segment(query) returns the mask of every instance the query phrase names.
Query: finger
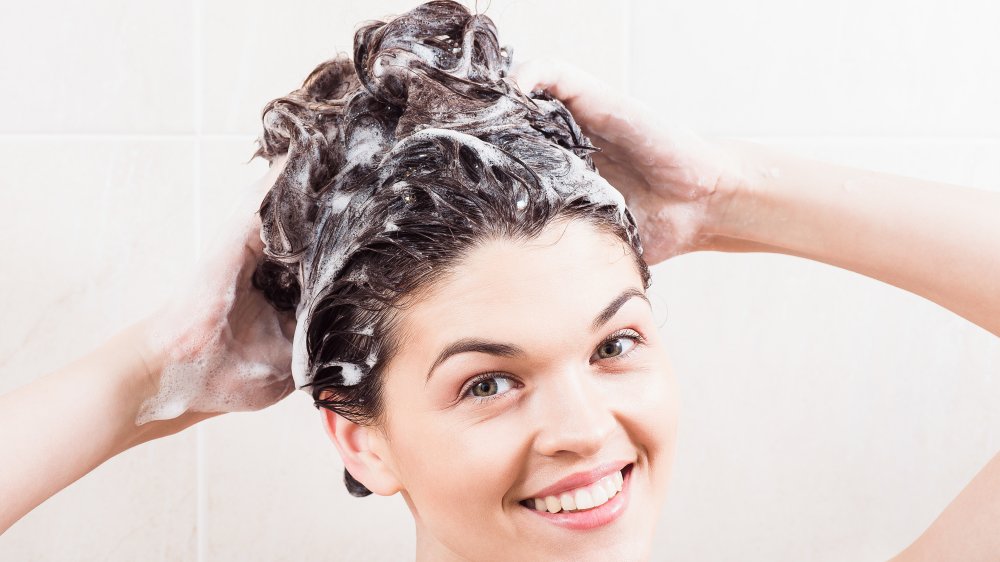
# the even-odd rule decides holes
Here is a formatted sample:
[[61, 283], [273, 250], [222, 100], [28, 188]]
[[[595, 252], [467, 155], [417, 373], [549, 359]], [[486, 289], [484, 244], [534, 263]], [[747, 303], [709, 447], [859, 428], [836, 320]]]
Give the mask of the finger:
[[552, 59], [530, 59], [516, 64], [511, 73], [522, 92], [530, 92], [538, 89], [547, 90], [552, 95], [560, 99], [569, 94], [574, 89], [573, 84], [568, 84], [577, 73], [582, 72], [577, 69], [571, 68], [568, 63]]
[[248, 196], [252, 205], [252, 212], [247, 241], [248, 246], [259, 256], [263, 254], [264, 244], [261, 229], [261, 218], [258, 212], [263, 201], [275, 183], [278, 177], [284, 170], [288, 162], [290, 154], [286, 152], [272, 160], [269, 170], [248, 192]]
[[259, 225], [259, 217], [257, 213], [264, 199], [274, 185], [278, 177], [283, 171], [288, 161], [289, 153], [274, 157], [266, 174], [244, 191], [243, 195], [234, 206], [231, 217], [240, 220], [253, 216], [257, 216]]
[[591, 101], [607, 103], [614, 100], [615, 96], [606, 83], [588, 72], [568, 62], [556, 59], [531, 59], [518, 64], [512, 74], [521, 89], [526, 92], [542, 88], [568, 106], [578, 98], [584, 97]]
[[521, 91], [527, 93], [537, 89], [543, 89], [552, 82], [544, 78], [548, 73], [547, 62], [540, 59], [528, 59], [530, 60], [518, 62], [512, 69], [510, 74], [517, 84]]
[[263, 201], [287, 163], [288, 154], [275, 157], [266, 173], [252, 184], [243, 188], [232, 201], [228, 211], [223, 218], [214, 225], [215, 231], [208, 249], [210, 254], [217, 252], [231, 252], [236, 244], [244, 245], [257, 255], [261, 255], [263, 251], [263, 244], [260, 233], [261, 221], [258, 211]]
[[593, 133], [606, 129], [611, 118], [631, 120], [635, 108], [633, 101], [616, 92], [595, 76], [569, 63], [555, 59], [531, 59], [517, 64], [511, 74], [521, 89], [526, 92], [538, 89], [542, 89], [565, 104], [575, 118], [586, 131]]
[[293, 312], [289, 312], [285, 313], [279, 313], [279, 320], [282, 333], [289, 342], [293, 341], [295, 329], [297, 324], [297, 318]]

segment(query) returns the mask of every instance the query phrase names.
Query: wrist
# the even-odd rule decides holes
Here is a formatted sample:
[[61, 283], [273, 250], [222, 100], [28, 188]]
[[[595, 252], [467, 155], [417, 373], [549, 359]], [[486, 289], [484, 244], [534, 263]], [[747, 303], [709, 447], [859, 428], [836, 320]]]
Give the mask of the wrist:
[[128, 355], [125, 360], [128, 367], [124, 369], [120, 382], [121, 401], [127, 418], [127, 434], [122, 450], [158, 438], [174, 434], [204, 419], [218, 414], [210, 414], [186, 412], [172, 419], [150, 421], [139, 423], [144, 407], [157, 398], [160, 391], [161, 376], [169, 360], [166, 348], [154, 344], [161, 315], [159, 311], [132, 324], [119, 335], [123, 338], [122, 353]]
[[153, 322], [153, 316], [147, 316], [128, 327], [124, 334], [127, 349], [133, 356], [135, 360], [134, 367], [131, 371], [128, 383], [132, 391], [133, 401], [136, 401], [136, 411], [141, 403], [156, 394], [159, 384], [160, 374], [166, 361], [162, 352], [153, 348], [150, 344], [151, 340], [149, 336], [151, 332], [150, 326]]
[[764, 242], [756, 229], [762, 226], [765, 210], [763, 206], [775, 180], [780, 176], [779, 167], [771, 159], [765, 147], [753, 143], [729, 139], [715, 140], [728, 164], [709, 200], [704, 229], [705, 250], [741, 252], [761, 251], [766, 252], [775, 252], [780, 250]]

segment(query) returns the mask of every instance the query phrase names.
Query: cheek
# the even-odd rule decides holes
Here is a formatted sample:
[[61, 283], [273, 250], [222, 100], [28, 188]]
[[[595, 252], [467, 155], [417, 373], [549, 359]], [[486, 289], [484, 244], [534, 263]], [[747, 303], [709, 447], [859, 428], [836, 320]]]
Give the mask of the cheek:
[[468, 528], [470, 517], [480, 520], [501, 509], [504, 497], [516, 476], [511, 473], [517, 463], [513, 452], [517, 447], [511, 440], [512, 432], [488, 423], [473, 427], [437, 426], [412, 436], [406, 441], [413, 447], [407, 447], [399, 456], [403, 484], [426, 524], [433, 526], [441, 526], [442, 530]]
[[492, 424], [474, 425], [458, 421], [456, 416], [437, 411], [430, 405], [416, 403], [413, 397], [420, 395], [417, 389], [397, 385], [387, 388], [387, 406], [390, 410], [389, 422], [392, 438], [388, 444], [395, 471], [404, 490], [425, 523], [429, 525], [451, 525], [455, 528], [467, 527], [469, 514], [498, 506], [505, 490], [502, 479], [496, 472], [510, 460], [510, 444], [497, 442], [497, 435], [504, 435], [503, 431], [490, 431]]
[[652, 462], [660, 462], [664, 466], [669, 466], [672, 462], [674, 448], [676, 441], [680, 404], [678, 389], [671, 365], [665, 352], [662, 349], [651, 355], [650, 360], [642, 365], [638, 371], [632, 374], [615, 390], [615, 409], [622, 413], [624, 422], [631, 426], [626, 428], [637, 445], [644, 449]]
[[616, 383], [615, 394], [621, 397], [620, 406], [641, 416], [650, 419], [651, 423], [669, 423], [670, 427], [675, 425], [679, 404], [677, 385], [669, 359], [663, 347], [653, 347], [647, 351], [635, 365], [631, 367], [631, 372]]
[[664, 353], [655, 370], [651, 374], [649, 383], [646, 387], [646, 393], [636, 402], [635, 417], [637, 421], [632, 433], [643, 449], [648, 463], [646, 475], [653, 504], [654, 513], [659, 513], [666, 499], [673, 470], [680, 410], [680, 401], [676, 381], [668, 359]]

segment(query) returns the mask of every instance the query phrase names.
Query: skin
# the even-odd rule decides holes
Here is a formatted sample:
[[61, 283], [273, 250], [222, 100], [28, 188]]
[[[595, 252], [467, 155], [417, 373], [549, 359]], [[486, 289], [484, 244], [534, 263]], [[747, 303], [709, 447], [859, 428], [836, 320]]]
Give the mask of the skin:
[[[592, 323], [602, 309], [629, 287], [642, 292], [642, 282], [628, 247], [614, 236], [598, 230], [582, 220], [552, 222], [535, 241], [493, 240], [470, 253], [447, 279], [412, 301], [401, 316], [400, 334], [407, 343], [388, 365], [384, 383], [388, 422], [379, 428], [358, 426], [327, 410], [324, 423], [352, 475], [378, 495], [403, 494], [417, 524], [417, 561], [564, 559], [589, 560], [647, 560], [653, 533], [667, 489], [677, 427], [678, 400], [674, 377], [648, 301], [635, 295], [608, 321], [594, 331]], [[517, 502], [570, 474], [618, 459], [634, 463], [629, 503], [622, 517], [607, 525], [587, 531], [568, 530], [543, 520]], [[438, 353], [452, 341], [471, 336], [517, 345], [525, 350], [524, 357], [501, 357], [473, 351], [455, 355], [437, 366], [428, 382], [425, 378]], [[646, 342], [618, 336], [616, 352], [597, 352], [605, 338], [623, 329], [635, 330]], [[480, 373], [499, 373], [479, 388], [469, 382]], [[497, 398], [478, 405], [474, 399], [486, 396]]]
[[[1000, 220], [1000, 193], [835, 165], [792, 155], [753, 143], [699, 138], [679, 128], [658, 122], [638, 101], [611, 91], [590, 75], [564, 62], [540, 59], [521, 65], [513, 74], [522, 89], [544, 89], [564, 103], [602, 152], [594, 157], [600, 171], [621, 193], [635, 212], [650, 263], [691, 251], [768, 252], [797, 256], [854, 271], [922, 296], [1000, 337]], [[894, 557], [893, 562], [944, 561], [995, 561], [1000, 559], [1000, 453], [995, 456], [911, 545]]]
[[[563, 101], [602, 152], [594, 157], [603, 175], [622, 193], [638, 221], [649, 265], [692, 251], [775, 252], [819, 261], [870, 276], [931, 300], [1000, 336], [1000, 221], [1000, 194], [817, 162], [750, 143], [706, 139], [657, 122], [642, 106], [567, 64], [537, 60], [517, 73], [523, 89], [544, 88]], [[258, 222], [245, 220], [231, 230], [238, 241], [223, 245], [191, 281], [190, 295], [235, 293], [235, 314], [181, 294], [172, 309], [191, 311], [183, 323], [162, 310], [132, 325], [83, 357], [0, 398], [0, 458], [19, 460], [6, 465], [0, 489], [0, 532], [41, 502], [118, 453], [143, 442], [175, 433], [219, 412], [186, 412], [175, 418], [137, 426], [134, 421], [144, 399], [154, 395], [170, 355], [150, 334], [172, 331], [186, 341], [215, 341], [201, 350], [211, 358], [239, 358], [249, 349], [271, 358], [275, 370], [287, 369], [288, 331], [261, 330], [261, 323], [289, 328], [290, 319], [273, 315], [240, 276], [259, 257]], [[532, 319], [501, 334], [531, 348], [532, 361], [502, 367], [524, 384], [521, 402], [500, 400], [447, 426], [435, 426], [429, 405], [414, 400], [409, 407], [425, 406], [421, 428], [447, 427], [453, 435], [472, 436], [481, 428], [517, 417], [521, 410], [491, 411], [524, 403], [549, 420], [545, 426], [514, 425], [516, 431], [461, 442], [475, 454], [467, 462], [479, 466], [488, 443], [504, 444], [500, 464], [488, 466], [488, 489], [477, 491], [482, 482], [450, 471], [446, 472], [478, 499], [462, 509], [479, 510], [507, 526], [489, 529], [508, 537], [518, 521], [510, 503], [593, 460], [586, 454], [621, 453], [628, 444], [639, 460], [636, 484], [648, 486], [642, 500], [651, 503], [664, 492], [669, 464], [665, 448], [653, 449], [654, 437], [642, 438], [639, 422], [615, 415], [594, 396], [606, 379], [580, 366], [592, 347], [575, 351], [557, 334], [580, 333], [603, 300], [594, 294], [553, 316], [501, 308], [512, 319]], [[349, 470], [377, 494], [403, 493], [418, 519], [420, 556], [445, 557], [472, 547], [460, 532], [469, 521], [447, 528], [449, 515], [426, 505], [436, 476], [420, 464], [430, 457], [406, 448], [407, 433], [391, 416], [384, 435], [328, 420]], [[1000, 558], [1000, 458], [994, 458], [895, 561], [994, 561]], [[640, 530], [626, 530], [625, 557], [639, 555], [657, 514], [652, 509]], [[283, 394], [279, 386], [248, 387], [243, 406], [263, 407]], [[550, 416], [551, 409], [569, 411], [565, 400], [591, 406], [594, 417]], [[439, 433], [419, 435], [441, 451], [462, 451]], [[533, 306], [549, 303], [546, 298], [571, 299], [570, 290], [540, 296]], [[469, 314], [464, 317], [498, 328], [500, 319]], [[229, 325], [231, 338], [211, 339], [218, 325]], [[549, 327], [557, 319], [565, 324], [550, 332], [528, 329], [536, 324]], [[565, 281], [580, 284], [594, 272], [577, 268], [580, 274]], [[387, 397], [399, 409], [408, 407], [398, 392]], [[600, 428], [609, 432], [603, 449], [595, 445]], [[406, 388], [406, 373], [398, 374], [392, 388]], [[565, 558], [575, 542], [567, 541], [557, 555]], [[544, 394], [550, 398], [542, 408], [531, 399]], [[546, 537], [535, 527], [533, 538], [546, 545]], [[493, 553], [476, 542], [477, 555]], [[260, 198], [244, 210], [251, 217]], [[523, 293], [510, 292], [513, 307]], [[431, 335], [411, 328], [411, 337]], [[60, 451], [59, 462], [52, 462], [51, 451]], [[580, 361], [572, 379], [573, 356]], [[556, 401], [554, 380], [563, 392]], [[232, 373], [221, 372], [223, 386]], [[667, 436], [670, 424], [656, 430]], [[611, 431], [613, 419], [622, 430]], [[442, 491], [450, 506], [455, 500]]]
[[[176, 433], [200, 421], [228, 411], [258, 410], [274, 403], [291, 391], [290, 340], [295, 324], [294, 315], [277, 312], [251, 284], [251, 277], [262, 252], [259, 215], [254, 214], [288, 159], [276, 158], [267, 174], [245, 190], [245, 195], [235, 203], [229, 216], [217, 217], [221, 232], [198, 265], [195, 274], [152, 314], [136, 321], [87, 354], [0, 397], [0, 459], [18, 459], [18, 463], [5, 463], [0, 489], [0, 534], [39, 504], [117, 454], [142, 443]], [[135, 423], [150, 402], [158, 398], [162, 375], [178, 365], [185, 365], [201, 360], [207, 369], [193, 373], [202, 392], [200, 401], [221, 403], [220, 397], [231, 397], [227, 408], [204, 411], [190, 409], [144, 424]], [[251, 368], [274, 375], [247, 379], [243, 374]], [[52, 462], [52, 451], [58, 451], [59, 462]], [[230, 303], [224, 297], [231, 292], [235, 296]]]

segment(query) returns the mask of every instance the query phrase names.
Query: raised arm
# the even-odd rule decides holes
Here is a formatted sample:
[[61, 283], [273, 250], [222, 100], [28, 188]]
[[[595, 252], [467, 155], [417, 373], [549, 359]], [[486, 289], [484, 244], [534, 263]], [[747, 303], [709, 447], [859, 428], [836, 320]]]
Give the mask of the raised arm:
[[743, 164], [743, 182], [715, 193], [711, 220], [704, 230], [715, 238], [708, 242], [708, 249], [726, 249], [731, 241], [751, 249], [756, 242], [774, 251], [816, 260], [872, 277], [929, 299], [1000, 337], [1000, 193], [845, 167], [785, 154], [756, 144], [727, 141], [723, 143]]
[[120, 452], [145, 441], [175, 433], [201, 418], [190, 416], [136, 426], [135, 421], [141, 405], [146, 398], [155, 395], [157, 366], [151, 364], [148, 371], [142, 350], [146, 320], [128, 327], [93, 351], [58, 370], [0, 397], [0, 459], [4, 459], [0, 475], [0, 533], [4, 532], [19, 519], [47, 499]]
[[700, 250], [776, 252], [804, 257], [861, 273], [930, 299], [1000, 336], [1000, 193], [851, 168], [803, 158], [749, 142], [706, 139], [686, 129], [658, 122], [658, 116], [637, 100], [615, 93], [590, 75], [560, 61], [535, 60], [517, 67], [516, 80], [523, 89], [544, 89], [564, 102], [600, 151], [593, 156], [599, 170], [623, 195], [639, 221], [648, 260], [652, 265], [679, 254]]
[[253, 285], [252, 277], [263, 251], [257, 207], [288, 159], [281, 157], [272, 162], [270, 171], [245, 194], [221, 228], [213, 251], [208, 252], [188, 282], [154, 313], [128, 327], [90, 353], [55, 371], [0, 397], [0, 534], [45, 500], [117, 454], [143, 442], [174, 433], [221, 412], [258, 410], [276, 402], [294, 390], [291, 375], [291, 340], [296, 320], [290, 312], [278, 312]]
[[[746, 183], [733, 190], [716, 192], [712, 218], [705, 231], [712, 234], [709, 249], [741, 251], [772, 251], [804, 257], [848, 269], [891, 284], [924, 297], [960, 315], [996, 335], [1000, 335], [1000, 193], [991, 192], [833, 165], [783, 154], [751, 143], [724, 143], [747, 164]], [[1000, 559], [1000, 453], [985, 466], [915, 542], [892, 562], [971, 561], [994, 561]]]
[[[799, 256], [848, 269], [916, 293], [960, 315], [996, 335], [1000, 335], [1000, 194], [819, 162], [747, 142], [706, 139], [684, 129], [659, 123], [656, 115], [636, 100], [615, 93], [590, 75], [560, 61], [528, 61], [513, 72], [522, 89], [544, 89], [565, 103], [601, 152], [593, 155], [600, 172], [621, 192], [638, 220], [648, 262], [654, 264], [679, 254], [700, 250], [773, 252]], [[1000, 561], [1000, 454], [992, 459], [913, 544], [893, 561]]]

